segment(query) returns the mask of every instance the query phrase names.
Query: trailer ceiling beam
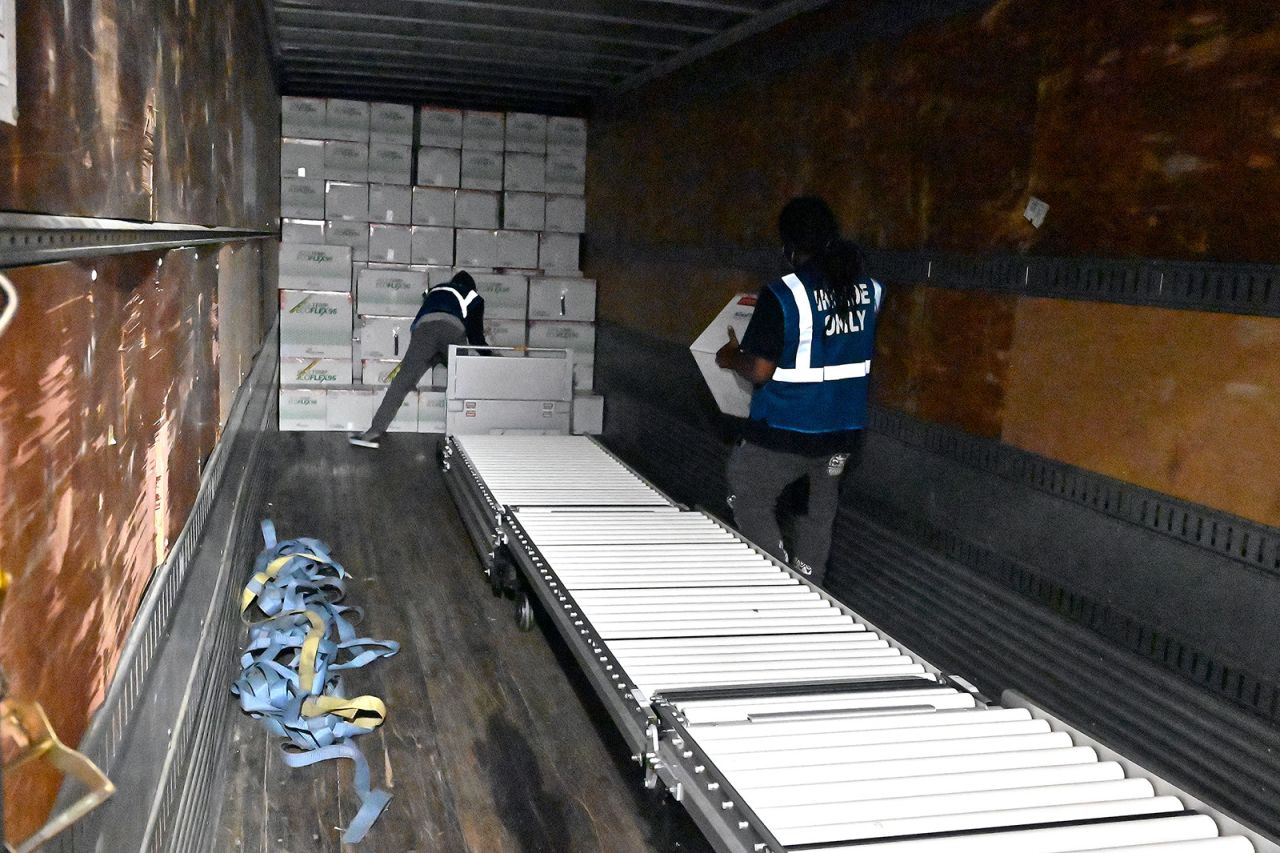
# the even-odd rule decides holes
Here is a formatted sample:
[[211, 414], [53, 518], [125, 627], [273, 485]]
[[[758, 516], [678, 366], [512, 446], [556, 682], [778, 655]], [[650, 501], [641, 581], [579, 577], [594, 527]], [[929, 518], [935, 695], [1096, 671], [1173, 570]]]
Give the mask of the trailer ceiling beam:
[[[574, 93], [586, 101], [572, 101], [586, 111], [723, 48], [825, 4], [831, 0], [562, 0], [553, 4], [540, 0], [269, 0], [285, 94], [325, 95], [344, 77], [343, 95], [360, 98], [435, 94], [464, 104], [484, 91], [488, 108], [504, 108], [503, 94], [531, 93], [537, 86]], [[420, 69], [429, 85], [407, 90], [408, 77]]]

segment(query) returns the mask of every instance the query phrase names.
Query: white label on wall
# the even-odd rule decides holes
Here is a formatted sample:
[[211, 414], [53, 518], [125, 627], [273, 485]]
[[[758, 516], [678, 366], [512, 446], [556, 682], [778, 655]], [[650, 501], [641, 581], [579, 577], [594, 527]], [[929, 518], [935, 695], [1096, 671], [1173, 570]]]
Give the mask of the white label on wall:
[[1041, 227], [1049, 209], [1049, 205], [1036, 197], [1032, 196], [1028, 202], [1023, 216], [1037, 229]]
[[17, 118], [16, 43], [16, 23], [15, 0], [0, 0], [0, 121], [16, 125]]

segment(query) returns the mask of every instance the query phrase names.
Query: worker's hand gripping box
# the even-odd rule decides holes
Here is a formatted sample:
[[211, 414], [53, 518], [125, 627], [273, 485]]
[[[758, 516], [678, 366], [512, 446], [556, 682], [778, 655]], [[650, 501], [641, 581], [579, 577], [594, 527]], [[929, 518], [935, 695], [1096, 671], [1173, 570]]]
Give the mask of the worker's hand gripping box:
[[757, 297], [749, 294], [739, 294], [733, 298], [690, 347], [693, 356], [720, 410], [725, 414], [744, 418], [748, 416], [753, 387], [749, 382], [734, 371], [720, 368], [715, 363], [715, 353], [729, 341], [729, 329], [732, 328], [738, 339], [741, 339], [754, 312]]

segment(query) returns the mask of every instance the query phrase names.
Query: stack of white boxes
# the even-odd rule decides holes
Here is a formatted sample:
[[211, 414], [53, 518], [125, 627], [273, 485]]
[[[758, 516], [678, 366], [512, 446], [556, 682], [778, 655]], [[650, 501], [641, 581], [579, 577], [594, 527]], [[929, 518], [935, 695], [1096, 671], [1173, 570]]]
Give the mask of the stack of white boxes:
[[[580, 119], [422, 107], [417, 114], [416, 153], [413, 108], [401, 105], [290, 97], [283, 98], [281, 295], [282, 317], [281, 429], [357, 430], [365, 428], [408, 343], [411, 322], [426, 288], [446, 281], [460, 268], [472, 273], [486, 302], [485, 333], [491, 345], [570, 348], [575, 358], [575, 431], [599, 433], [603, 425], [603, 399], [590, 393], [594, 382], [595, 282], [582, 277], [578, 252], [585, 227], [586, 124]], [[437, 367], [411, 393], [391, 430], [443, 432], [445, 370]], [[319, 310], [319, 300], [333, 309], [322, 332], [306, 312]], [[338, 327], [346, 322], [345, 347], [335, 345]], [[314, 324], [306, 325], [285, 311], [298, 311]], [[348, 264], [344, 282], [336, 268]]]

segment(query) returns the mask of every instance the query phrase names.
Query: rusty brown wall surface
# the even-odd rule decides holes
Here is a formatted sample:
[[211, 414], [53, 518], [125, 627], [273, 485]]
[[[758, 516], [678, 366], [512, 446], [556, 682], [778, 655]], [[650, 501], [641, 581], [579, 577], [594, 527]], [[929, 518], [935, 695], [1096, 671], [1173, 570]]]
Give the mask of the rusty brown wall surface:
[[1280, 382], [1280, 319], [1197, 313], [1024, 298], [1017, 309], [1003, 440], [1055, 459], [1280, 527]]
[[[0, 340], [0, 444], [7, 452], [0, 470], [0, 563], [15, 576], [0, 622], [0, 665], [10, 678], [12, 695], [42, 701], [60, 735], [74, 745], [106, 692], [125, 637], [153, 569], [167, 554], [194, 503], [203, 463], [215, 443], [218, 426], [218, 370], [213, 354], [218, 274], [216, 251], [188, 249], [10, 270], [21, 299], [17, 321]], [[6, 803], [7, 837], [24, 837], [44, 815], [60, 781], [54, 773], [25, 769], [5, 784], [11, 796]]]
[[271, 229], [278, 207], [278, 103], [266, 46], [266, 33], [256, 4], [225, 0], [195, 3], [184, 0], [101, 0], [88, 10], [57, 0], [18, 0], [19, 119], [17, 126], [0, 125], [0, 210]]
[[[790, 196], [815, 191], [832, 202], [849, 236], [881, 248], [1280, 262], [1280, 206], [1260, 202], [1280, 193], [1280, 6], [1235, 0], [1198, 3], [996, 0], [971, 13], [917, 27], [904, 36], [803, 56], [817, 34], [853, 24], [883, 4], [844, 1], [710, 58], [607, 109], [593, 125], [589, 161], [587, 271], [601, 281], [601, 316], [672, 340], [690, 342], [734, 291], [763, 283], [764, 275], [693, 263], [655, 275], [646, 274], [645, 249], [775, 247], [776, 213]], [[1039, 301], [902, 285], [891, 290], [881, 319], [873, 381], [878, 402], [915, 414], [1261, 521], [1276, 523], [1275, 496], [1259, 483], [1280, 478], [1280, 454], [1260, 457], [1261, 474], [1244, 483], [1230, 465], [1211, 465], [1243, 432], [1260, 442], [1275, 422], [1250, 394], [1259, 350], [1239, 335], [1218, 333], [1222, 319], [1175, 311], [1181, 357], [1160, 362], [1172, 349], [1128, 333], [1148, 327], [1148, 309]], [[1100, 352], [1111, 328], [1116, 334], [1112, 380], [1125, 390], [1145, 388], [1153, 364], [1172, 391], [1126, 412], [1130, 435], [1108, 447], [1077, 432], [1120, 415], [1105, 396], [1078, 384], [1067, 357], [1075, 346]], [[1042, 230], [1021, 217], [1031, 194], [1052, 205]], [[1186, 428], [1198, 433], [1186, 449], [1171, 446]], [[1243, 322], [1269, 342], [1272, 324]], [[1036, 388], [1073, 388], [1069, 402]], [[1057, 414], [1059, 405], [1071, 405], [1071, 434]], [[1220, 448], [1190, 461], [1199, 446]], [[781, 55], [783, 71], [768, 70]]]

